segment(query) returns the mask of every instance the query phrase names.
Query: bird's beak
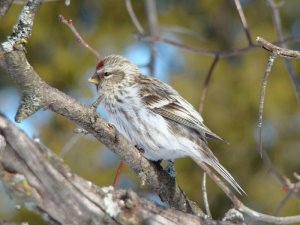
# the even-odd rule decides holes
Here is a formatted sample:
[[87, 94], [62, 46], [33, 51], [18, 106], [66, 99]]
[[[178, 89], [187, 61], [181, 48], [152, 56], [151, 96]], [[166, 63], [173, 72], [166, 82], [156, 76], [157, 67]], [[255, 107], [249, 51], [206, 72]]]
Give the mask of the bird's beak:
[[100, 81], [97, 77], [93, 76], [92, 77], [88, 79], [88, 83], [89, 82], [93, 84], [99, 85]]

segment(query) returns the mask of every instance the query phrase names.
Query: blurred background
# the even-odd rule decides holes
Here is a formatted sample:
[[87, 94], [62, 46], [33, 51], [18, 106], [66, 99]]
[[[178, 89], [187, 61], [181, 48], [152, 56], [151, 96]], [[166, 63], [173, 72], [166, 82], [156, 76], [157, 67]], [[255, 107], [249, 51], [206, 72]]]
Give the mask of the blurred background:
[[[61, 1], [48, 2], [43, 4], [34, 21], [33, 33], [27, 46], [27, 54], [29, 62], [46, 82], [86, 104], [91, 104], [96, 98], [95, 87], [86, 81], [94, 71], [97, 60], [88, 50], [77, 43], [69, 28], [58, 20], [59, 14], [71, 19], [76, 27], [88, 43], [104, 55], [113, 54], [120, 54], [127, 57], [139, 66], [145, 75], [150, 73], [148, 65], [150, 60], [152, 43], [139, 41], [134, 35], [137, 31], [131, 20], [125, 5], [125, 0], [90, 0], [88, 1], [72, 1], [68, 7]], [[248, 195], [240, 197], [247, 206], [264, 213], [273, 214], [287, 194], [280, 183], [269, 173], [257, 151], [258, 124], [258, 109], [261, 84], [269, 54], [261, 48], [253, 48], [233, 57], [222, 58], [214, 68], [202, 115], [207, 126], [226, 140], [228, 144], [210, 140], [209, 145], [224, 166], [236, 179]], [[132, 1], [133, 9], [147, 36], [151, 33], [195, 48], [220, 51], [225, 51], [242, 48], [248, 45], [234, 1], [165, 0], [154, 2], [157, 20], [154, 31], [148, 23], [146, 1]], [[76, 173], [100, 186], [111, 185], [119, 162], [118, 157], [91, 136], [74, 134], [75, 124], [60, 116], [48, 111], [40, 111], [18, 125], [31, 137], [36, 137], [56, 153], [62, 155], [66, 164]], [[266, 93], [263, 132], [264, 148], [268, 153], [277, 171], [293, 180], [292, 172], [300, 172], [300, 122], [299, 103], [282, 59], [278, 59], [273, 66]], [[179, 48], [163, 42], [155, 42], [154, 73], [157, 78], [169, 83], [183, 96], [198, 109], [200, 96], [207, 73], [214, 58]], [[252, 39], [261, 36], [271, 41], [277, 40], [270, 9], [265, 1], [241, 0]], [[203, 206], [201, 187], [202, 172], [193, 161], [187, 158], [176, 160], [177, 181], [190, 198]], [[31, 224], [44, 224], [40, 217], [22, 207], [18, 209], [18, 200], [8, 196], [0, 182], [0, 219], [19, 221], [27, 221]], [[8, 75], [0, 67], [0, 111], [13, 121], [20, 99], [20, 93]], [[281, 6], [280, 10], [285, 37], [300, 37], [299, 1], [291, 0]], [[221, 216], [233, 205], [212, 181], [208, 179], [208, 195], [212, 213], [215, 219]], [[129, 188], [155, 201], [159, 201], [158, 197], [150, 193], [146, 187], [141, 187], [139, 181], [130, 169], [126, 168], [119, 179], [118, 188]], [[8, 12], [0, 21], [0, 37], [2, 42], [10, 34], [22, 7], [22, 4], [14, 4]], [[299, 196], [290, 197], [278, 215], [285, 216], [299, 214]], [[300, 74], [299, 61], [292, 61], [295, 71]], [[299, 49], [300, 45], [296, 42], [288, 48]], [[99, 112], [105, 119], [106, 113], [100, 106]]]

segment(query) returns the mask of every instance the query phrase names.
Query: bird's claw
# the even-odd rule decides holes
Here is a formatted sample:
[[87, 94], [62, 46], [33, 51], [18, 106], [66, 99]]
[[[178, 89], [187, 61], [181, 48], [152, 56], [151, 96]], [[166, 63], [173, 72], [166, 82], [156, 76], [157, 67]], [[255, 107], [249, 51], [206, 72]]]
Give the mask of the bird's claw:
[[165, 171], [173, 178], [175, 178], [176, 177], [176, 173], [174, 165], [174, 161], [173, 160], [169, 160], [168, 159], [167, 164], [165, 168]]

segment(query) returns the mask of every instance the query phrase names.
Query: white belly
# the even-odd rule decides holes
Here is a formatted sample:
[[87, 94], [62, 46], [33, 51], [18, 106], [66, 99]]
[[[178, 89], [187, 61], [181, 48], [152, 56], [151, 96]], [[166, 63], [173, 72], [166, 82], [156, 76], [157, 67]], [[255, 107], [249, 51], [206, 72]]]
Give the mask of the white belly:
[[[129, 107], [125, 107], [121, 104], [117, 104], [119, 109], [112, 113], [109, 113], [110, 120], [125, 137], [134, 145], [136, 145], [144, 150], [144, 156], [148, 159], [153, 161], [164, 160], [169, 160], [189, 156], [193, 155], [191, 153], [195, 151], [195, 144], [186, 137], [176, 135], [170, 130], [169, 125], [163, 117], [145, 108]], [[112, 109], [107, 108], [109, 112], [112, 112]]]

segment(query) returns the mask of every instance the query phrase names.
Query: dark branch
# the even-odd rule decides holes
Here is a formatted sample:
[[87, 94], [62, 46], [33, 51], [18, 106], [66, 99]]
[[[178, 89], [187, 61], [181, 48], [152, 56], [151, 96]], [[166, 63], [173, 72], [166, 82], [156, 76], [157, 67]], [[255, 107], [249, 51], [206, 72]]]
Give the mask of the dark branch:
[[[256, 45], [248, 46], [237, 49], [222, 51], [212, 50], [202, 49], [190, 46], [183, 43], [178, 42], [165, 38], [158, 36], [148, 36], [136, 34], [135, 33], [134, 37], [139, 40], [143, 41], [148, 42], [154, 41], [161, 42], [180, 48], [181, 48], [190, 52], [203, 55], [210, 56], [214, 57], [219, 56], [219, 58], [224, 58], [236, 56], [253, 49], [256, 49], [261, 47], [261, 45]], [[300, 42], [300, 38], [287, 38], [282, 41], [278, 41], [273, 43], [273, 44], [290, 43], [295, 43]]]
[[82, 37], [75, 27], [74, 27], [73, 23], [71, 19], [65, 19], [63, 15], [59, 15], [59, 19], [60, 21], [68, 26], [74, 34], [79, 44], [81, 44], [96, 56], [96, 57], [99, 61], [102, 57], [100, 53], [95, 49], [90, 46]]
[[249, 47], [250, 46], [254, 45], [253, 44], [249, 30], [248, 24], [244, 13], [241, 5], [240, 0], [234, 0], [236, 7], [240, 17], [243, 28], [244, 31], [248, 42]]
[[202, 113], [204, 106], [206, 96], [208, 89], [209, 84], [212, 76], [212, 74], [219, 60], [218, 54], [214, 59], [210, 67], [205, 79], [203, 87], [201, 92], [200, 99], [199, 108], [199, 112]]
[[1, 152], [0, 163], [1, 172], [0, 176], [9, 192], [22, 199], [24, 204], [39, 213], [46, 214], [49, 223], [54, 224], [71, 224], [75, 225], [90, 224], [145, 224], [146, 221], [159, 224], [178, 224], [229, 225], [233, 224], [228, 222], [213, 221], [203, 217], [199, 217], [171, 209], [164, 209], [151, 202], [136, 195], [133, 191], [127, 190], [116, 190], [112, 187], [106, 187], [100, 188], [72, 173], [63, 161], [46, 148], [31, 140], [2, 115], [0, 115], [0, 136], [5, 140], [6, 146]]

